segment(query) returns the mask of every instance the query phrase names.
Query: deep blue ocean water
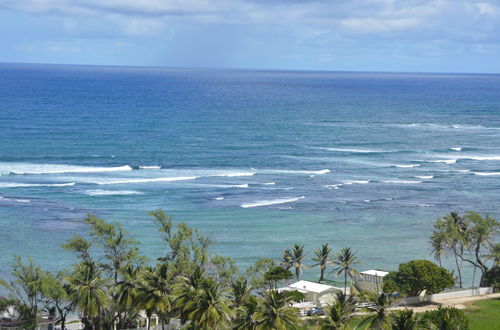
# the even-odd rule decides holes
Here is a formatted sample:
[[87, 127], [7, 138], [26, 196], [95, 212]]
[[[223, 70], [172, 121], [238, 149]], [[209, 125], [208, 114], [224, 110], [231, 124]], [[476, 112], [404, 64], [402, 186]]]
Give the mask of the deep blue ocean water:
[[162, 254], [162, 243], [148, 212], [160, 207], [176, 218], [201, 230], [215, 241], [213, 252], [233, 257], [243, 269], [261, 256], [279, 257], [281, 251], [295, 243], [304, 244], [309, 251], [326, 241], [336, 249], [346, 246], [354, 248], [363, 263], [359, 268], [395, 269], [399, 263], [417, 258], [430, 258], [428, 240], [435, 219], [451, 211], [473, 210], [499, 216], [500, 168], [500, 75], [483, 75], [212, 70], [0, 64], [0, 276], [6, 276], [13, 254], [31, 257], [48, 269], [56, 270], [68, 265], [73, 257], [59, 247], [71, 234], [85, 232], [84, 217], [88, 211], [109, 220], [119, 220], [142, 244], [143, 251], [152, 258]]

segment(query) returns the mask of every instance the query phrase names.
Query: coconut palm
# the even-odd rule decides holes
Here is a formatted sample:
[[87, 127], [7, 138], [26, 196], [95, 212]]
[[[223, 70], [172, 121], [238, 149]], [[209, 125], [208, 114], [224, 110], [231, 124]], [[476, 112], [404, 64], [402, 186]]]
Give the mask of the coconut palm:
[[173, 290], [173, 280], [172, 276], [169, 272], [167, 264], [163, 263], [154, 267], [146, 267], [142, 275], [138, 290], [138, 300], [141, 307], [146, 313], [148, 320], [148, 330], [150, 326], [150, 320], [153, 313], [157, 313], [160, 318], [164, 321], [168, 314], [172, 312], [173, 306], [172, 302]]
[[431, 237], [430, 241], [432, 248], [432, 250], [430, 254], [433, 255], [435, 260], [437, 260], [441, 268], [442, 264], [442, 256], [445, 255], [446, 251], [446, 235], [444, 232], [438, 231], [439, 232], [434, 232], [432, 236]]
[[365, 318], [356, 328], [362, 328], [366, 326], [370, 329], [382, 330], [386, 330], [391, 328], [391, 320], [390, 315], [387, 309], [392, 302], [392, 300], [387, 293], [382, 293], [371, 301], [376, 305], [368, 308], [375, 312], [375, 313]]
[[332, 263], [336, 266], [333, 271], [337, 271], [335, 276], [339, 276], [344, 273], [344, 291], [346, 294], [347, 288], [347, 277], [354, 279], [355, 276], [359, 275], [359, 272], [352, 266], [361, 262], [355, 255], [355, 253], [349, 248], [343, 248], [340, 252], [335, 254], [333, 258]]
[[419, 319], [418, 315], [414, 313], [411, 309], [405, 309], [392, 313], [392, 319], [391, 330], [415, 330], [419, 328]]
[[233, 322], [233, 330], [253, 330], [257, 329], [258, 322], [257, 318], [257, 314], [259, 306], [259, 300], [256, 296], [250, 295], [236, 311], [236, 316]]
[[281, 262], [281, 266], [287, 270], [291, 270], [290, 269], [293, 265], [293, 257], [292, 253], [290, 249], [283, 250]]
[[356, 301], [353, 295], [347, 296], [344, 292], [339, 292], [334, 303], [328, 306], [326, 316], [325, 323], [322, 329], [335, 329], [333, 330], [348, 329], [347, 322], [353, 318], [356, 306]]
[[242, 305], [249, 296], [252, 289], [252, 288], [248, 283], [247, 279], [243, 278], [244, 277], [240, 277], [234, 281], [231, 285], [231, 289], [232, 303], [233, 307], [238, 307]]
[[328, 245], [328, 243], [322, 245], [322, 247], [314, 250], [315, 257], [312, 257], [312, 260], [318, 262], [314, 264], [310, 267], [319, 267], [320, 271], [320, 275], [319, 282], [323, 282], [324, 280], [324, 274], [329, 260], [331, 249]]
[[467, 232], [468, 230], [468, 225], [464, 218], [454, 211], [442, 218], [436, 221], [435, 228], [438, 230], [433, 233], [434, 239], [431, 239], [431, 243], [435, 239], [444, 241], [440, 242], [448, 249], [453, 252], [455, 262], [458, 274], [459, 286], [463, 286], [461, 270], [461, 262], [459, 262], [459, 258], [461, 259], [463, 255], [465, 247], [469, 244]]
[[258, 322], [257, 329], [266, 329], [283, 330], [296, 328], [297, 320], [297, 314], [295, 309], [288, 307], [291, 297], [283, 293], [276, 290], [269, 290], [264, 293], [264, 298], [259, 309], [259, 312], [255, 315]]
[[77, 308], [82, 314], [82, 321], [84, 324], [86, 329], [92, 329], [99, 328], [102, 321], [101, 318], [101, 311], [106, 307], [109, 302], [109, 298], [105, 289], [108, 283], [108, 279], [102, 277], [102, 272], [94, 261], [88, 260], [80, 263], [75, 266], [74, 272], [69, 278], [69, 283], [72, 289], [72, 294]]
[[296, 244], [293, 247], [292, 252], [293, 258], [292, 256], [293, 265], [295, 269], [295, 276], [299, 281], [300, 279], [300, 275], [304, 266], [302, 262], [305, 256], [304, 251], [304, 245], [300, 246]]
[[188, 318], [191, 322], [189, 326], [194, 329], [216, 329], [223, 328], [230, 322], [232, 312], [230, 308], [230, 301], [221, 284], [211, 278], [207, 278], [202, 281], [199, 291], [194, 300], [189, 301], [185, 307], [188, 312]]
[[138, 290], [138, 279], [141, 275], [141, 268], [130, 265], [126, 265], [121, 272], [121, 280], [117, 284], [118, 299], [118, 303], [125, 309], [131, 308], [135, 304], [137, 300]]

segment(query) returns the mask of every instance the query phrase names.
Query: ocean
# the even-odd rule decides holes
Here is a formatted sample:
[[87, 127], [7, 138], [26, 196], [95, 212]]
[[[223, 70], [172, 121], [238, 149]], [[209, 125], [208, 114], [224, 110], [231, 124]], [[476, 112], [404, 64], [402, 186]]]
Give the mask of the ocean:
[[[428, 241], [435, 219], [453, 211], [473, 210], [498, 217], [500, 182], [500, 75], [279, 71], [223, 70], [87, 66], [0, 64], [0, 277], [8, 276], [13, 254], [32, 258], [46, 269], [56, 271], [68, 266], [73, 260], [72, 254], [59, 248], [71, 234], [87, 231], [82, 220], [88, 212], [108, 220], [118, 220], [142, 244], [141, 249], [152, 259], [163, 254], [164, 248], [155, 224], [147, 213], [158, 208], [200, 230], [216, 242], [210, 252], [232, 257], [243, 270], [259, 257], [280, 257], [281, 251], [296, 243], [305, 245], [309, 258], [312, 250], [327, 242], [336, 250], [351, 246], [363, 262], [358, 269], [396, 269], [399, 263], [418, 258], [432, 258]], [[317, 270], [307, 270], [305, 277], [317, 278]]]

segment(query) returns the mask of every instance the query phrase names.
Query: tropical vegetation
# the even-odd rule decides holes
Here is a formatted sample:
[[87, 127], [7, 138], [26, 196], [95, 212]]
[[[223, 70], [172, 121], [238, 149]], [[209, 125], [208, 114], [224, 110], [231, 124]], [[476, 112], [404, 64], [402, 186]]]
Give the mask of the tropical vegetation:
[[[357, 267], [360, 261], [353, 250], [347, 247], [335, 252], [325, 243], [308, 258], [303, 246], [297, 244], [283, 251], [280, 260], [261, 258], [244, 272], [238, 270], [233, 260], [210, 252], [212, 241], [184, 223], [177, 223], [163, 211], [159, 209], [150, 213], [164, 243], [157, 260], [149, 260], [141, 254], [138, 243], [118, 222], [110, 223], [91, 215], [84, 220], [90, 230], [84, 235], [75, 234], [61, 246], [74, 255], [76, 262], [68, 269], [53, 273], [44, 270], [33, 261], [15, 256], [9, 281], [0, 280], [0, 286], [6, 294], [0, 297], [0, 312], [8, 312], [18, 318], [23, 328], [35, 330], [42, 311], [49, 313], [63, 330], [70, 315], [78, 315], [85, 329], [130, 329], [138, 327], [151, 327], [153, 317], [163, 326], [176, 319], [187, 329], [292, 329], [306, 328], [309, 323], [301, 319], [292, 304], [305, 298], [303, 292], [278, 289], [294, 278], [300, 280], [303, 270], [307, 268], [318, 269], [320, 283], [325, 280], [325, 274], [332, 273], [342, 277], [344, 289], [331, 304], [324, 308], [325, 316], [317, 321], [315, 327], [326, 329], [349, 329], [354, 327], [376, 329], [468, 329], [468, 319], [460, 310], [445, 308], [419, 315], [407, 310], [392, 312], [388, 309], [394, 299], [387, 293], [362, 292], [352, 287], [348, 295], [348, 279], [354, 280], [359, 274]], [[462, 261], [474, 265], [481, 274], [481, 283], [495, 282], [500, 261], [499, 246], [492, 241], [499, 227], [495, 219], [472, 213], [462, 216], [451, 214], [437, 221], [431, 242], [436, 260], [451, 254], [460, 266]], [[388, 291], [411, 295], [420, 293], [424, 289], [431, 294], [453, 285], [453, 278], [448, 271], [428, 261], [416, 260], [400, 265], [399, 271], [388, 274]], [[357, 315], [359, 311], [367, 313], [363, 316]]]

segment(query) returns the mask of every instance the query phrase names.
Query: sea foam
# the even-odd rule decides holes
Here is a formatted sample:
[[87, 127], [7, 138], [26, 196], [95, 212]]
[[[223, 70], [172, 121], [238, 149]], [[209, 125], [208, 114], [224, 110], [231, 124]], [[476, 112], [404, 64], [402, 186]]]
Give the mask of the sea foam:
[[55, 183], [51, 184], [47, 183], [27, 183], [3, 182], [5, 183], [0, 183], [0, 188], [21, 187], [58, 187], [71, 186], [75, 185], [75, 182], [63, 183]]
[[348, 148], [343, 148], [325, 147], [318, 147], [317, 149], [332, 151], [340, 152], [353, 153], [378, 153], [385, 152], [387, 151], [383, 151], [368, 149]]
[[31, 174], [35, 175], [40, 174], [49, 174], [72, 173], [91, 173], [106, 172], [129, 171], [133, 168], [127, 165], [114, 167], [106, 167], [84, 166], [75, 165], [53, 164], [43, 164], [21, 163], [0, 163], [0, 174]]
[[302, 197], [288, 198], [283, 198], [272, 200], [264, 200], [258, 201], [251, 203], [245, 203], [241, 204], [242, 209], [243, 208], [249, 208], [265, 206], [280, 204], [282, 204], [294, 202], [305, 198], [305, 196], [300, 196]]
[[416, 164], [398, 164], [394, 165], [395, 167], [402, 168], [410, 168], [419, 167], [422, 165]]
[[84, 191], [84, 193], [90, 196], [102, 196], [123, 195], [142, 195], [143, 193], [138, 191], [128, 190], [114, 190], [116, 191], [110, 190], [103, 190], [97, 189], [95, 190], [88, 190]]
[[99, 185], [125, 184], [141, 183], [164, 182], [170, 182], [181, 181], [194, 180], [198, 178], [200, 178], [196, 176], [188, 176], [184, 177], [172, 177], [150, 178], [146, 178], [124, 179], [119, 180], [101, 181], [92, 182]]
[[435, 177], [432, 175], [428, 175], [426, 176], [415, 176], [415, 178], [424, 179], [431, 179]]
[[321, 170], [271, 170], [265, 170], [261, 171], [261, 173], [266, 174], [292, 174], [317, 175], [321, 175], [326, 174], [331, 172], [331, 170], [329, 169], [323, 169]]
[[418, 184], [422, 183], [422, 181], [410, 180], [385, 180], [384, 183], [395, 184]]

